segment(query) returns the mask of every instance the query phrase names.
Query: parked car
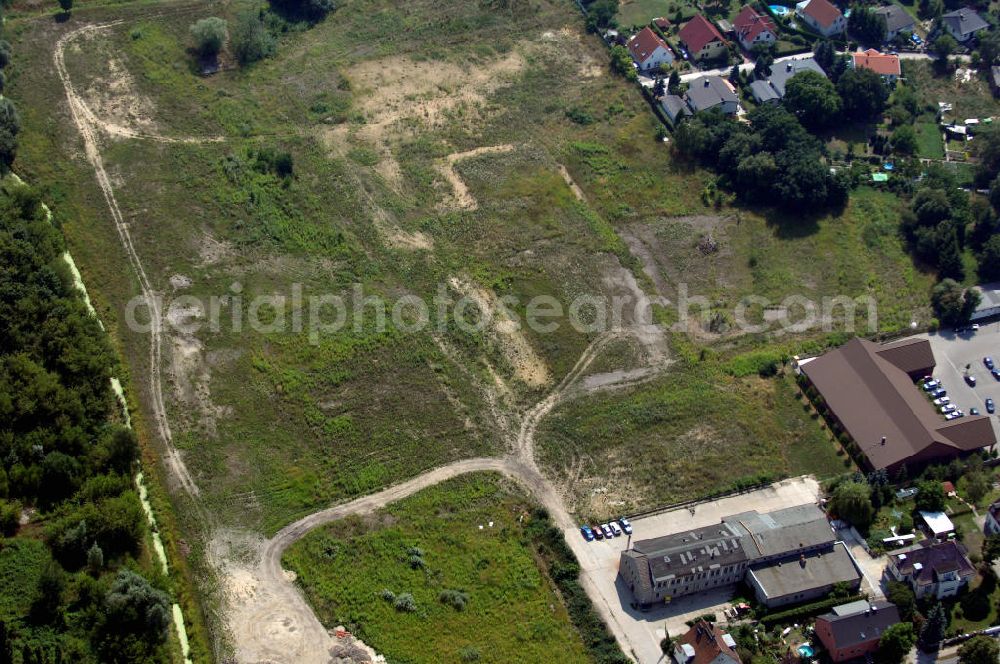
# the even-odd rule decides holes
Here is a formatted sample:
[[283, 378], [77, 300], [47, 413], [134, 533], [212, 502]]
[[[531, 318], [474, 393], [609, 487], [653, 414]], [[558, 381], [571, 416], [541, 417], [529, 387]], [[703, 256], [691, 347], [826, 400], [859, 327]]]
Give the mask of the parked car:
[[586, 541], [593, 541], [595, 538], [594, 532], [592, 530], [588, 525], [584, 525], [580, 527], [580, 529], [583, 536]]
[[594, 526], [592, 531], [596, 540], [604, 540], [604, 534], [600, 526]]
[[995, 368], [990, 372], [997, 381], [1000, 381], [1000, 369], [996, 368]]
[[622, 535], [622, 531], [616, 522], [613, 521], [608, 524], [614, 536], [618, 536]]
[[931, 398], [935, 399], [944, 397], [947, 393], [947, 391], [943, 389], [937, 389], [930, 393]]
[[965, 376], [965, 380], [969, 386], [975, 387], [976, 385], [976, 377], [972, 375], [967, 375]]
[[985, 407], [987, 412], [991, 414], [995, 413], [995, 406], [994, 401], [990, 398], [985, 399]]
[[939, 406], [947, 404], [950, 402], [950, 397], [946, 396], [941, 396], [943, 397], [938, 398], [933, 401], [934, 404]]
[[628, 519], [623, 517], [619, 519], [619, 524], [620, 522], [622, 528], [625, 533], [631, 535], [633, 531], [632, 525]]
[[946, 414], [957, 410], [957, 406], [953, 404], [947, 404], [940, 407], [939, 411]]
[[600, 526], [604, 534], [605, 538], [610, 539], [614, 537], [614, 534], [609, 525], [606, 523]]
[[980, 415], [979, 409], [975, 407], [971, 407], [969, 413], [970, 415], [975, 416]]
[[952, 412], [945, 415], [945, 419], [949, 421], [962, 417], [962, 413], [959, 411], [955, 411], [957, 412]]
[[926, 391], [932, 391], [940, 386], [940, 382], [936, 379], [932, 379], [924, 381], [923, 388]]
[[988, 369], [993, 370], [995, 365], [994, 366], [994, 362], [992, 358], [988, 356], [987, 356], [983, 358], [983, 362], [984, 364]]

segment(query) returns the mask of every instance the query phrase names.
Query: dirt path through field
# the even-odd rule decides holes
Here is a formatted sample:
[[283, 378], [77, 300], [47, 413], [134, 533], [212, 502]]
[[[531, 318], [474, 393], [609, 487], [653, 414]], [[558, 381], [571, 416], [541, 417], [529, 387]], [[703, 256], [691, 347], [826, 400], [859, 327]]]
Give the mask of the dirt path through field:
[[53, 58], [57, 73], [64, 87], [72, 119], [83, 140], [87, 159], [94, 170], [97, 181], [110, 211], [119, 238], [139, 282], [142, 293], [148, 304], [151, 319], [150, 324], [149, 375], [151, 405], [157, 430], [167, 449], [165, 460], [173, 476], [187, 494], [197, 498], [199, 489], [173, 442], [163, 398], [161, 379], [161, 352], [162, 316], [155, 293], [147, 276], [141, 260], [136, 251], [127, 225], [120, 210], [100, 152], [94, 125], [91, 121], [92, 115], [82, 99], [74, 88], [65, 65], [64, 52], [66, 45], [74, 39], [86, 33], [105, 29], [119, 23], [115, 22], [101, 25], [89, 25], [70, 32], [60, 38], [55, 46]]
[[[535, 438], [540, 422], [564, 400], [595, 391], [630, 385], [662, 372], [668, 364], [661, 355], [649, 352], [650, 365], [636, 370], [613, 372], [582, 378], [589, 367], [611, 341], [632, 336], [644, 345], [655, 346], [663, 339], [652, 339], [640, 320], [596, 337], [561, 381], [541, 400], [524, 413], [503, 399], [492, 400], [496, 418], [517, 426], [501, 427], [508, 439], [509, 454], [496, 458], [469, 459], [448, 464], [371, 495], [318, 511], [284, 528], [268, 541], [250, 532], [222, 529], [200, 503], [198, 488], [173, 442], [164, 402], [161, 377], [162, 313], [119, 206], [101, 155], [98, 130], [115, 137], [186, 143], [220, 139], [172, 138], [131, 131], [98, 119], [75, 89], [64, 64], [64, 49], [74, 38], [121, 23], [84, 26], [61, 37], [56, 44], [53, 59], [66, 94], [71, 117], [84, 142], [85, 153], [108, 206], [120, 240], [150, 308], [149, 391], [155, 426], [166, 448], [165, 460], [170, 475], [190, 498], [209, 534], [208, 558], [218, 572], [226, 601], [226, 620], [238, 662], [262, 664], [326, 664], [330, 662], [365, 662], [379, 659], [370, 648], [353, 639], [343, 640], [329, 634], [281, 566], [282, 552], [313, 529], [353, 514], [366, 514], [453, 477], [473, 472], [490, 471], [501, 473], [519, 482], [549, 513], [556, 526], [564, 530], [574, 524], [565, 502], [551, 482], [542, 475], [535, 461]], [[474, 210], [477, 203], [453, 168], [457, 161], [477, 155], [512, 151], [513, 145], [498, 145], [449, 155], [445, 171], [461, 207]], [[625, 652], [631, 651], [626, 633], [618, 626], [594, 589], [584, 585]], [[581, 201], [584, 193], [570, 179], [566, 180]], [[431, 248], [429, 242], [418, 248]], [[633, 278], [628, 286], [636, 288]]]
[[478, 201], [472, 195], [464, 181], [455, 170], [455, 166], [459, 161], [486, 154], [500, 154], [512, 151], [515, 146], [511, 144], [485, 146], [462, 152], [452, 153], [439, 165], [439, 169], [443, 175], [452, 186], [454, 193], [453, 205], [459, 208], [472, 211], [478, 209]]

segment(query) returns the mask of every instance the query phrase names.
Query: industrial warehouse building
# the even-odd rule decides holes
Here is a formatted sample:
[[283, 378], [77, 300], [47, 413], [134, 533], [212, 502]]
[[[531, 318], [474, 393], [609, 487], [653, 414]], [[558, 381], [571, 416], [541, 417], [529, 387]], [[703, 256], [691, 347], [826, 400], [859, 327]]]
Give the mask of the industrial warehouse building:
[[825, 596], [835, 584], [843, 583], [854, 589], [859, 588], [862, 576], [856, 562], [843, 544], [835, 540], [834, 533], [824, 513], [815, 505], [807, 504], [764, 513], [746, 512], [723, 518], [721, 523], [637, 542], [621, 554], [619, 573], [639, 606], [646, 606], [666, 602], [674, 598], [723, 587], [731, 587], [745, 580], [755, 592], [759, 601], [769, 607], [802, 602]]
[[821, 356], [797, 361], [796, 367], [822, 400], [818, 405], [835, 430], [848, 435], [856, 445], [868, 470], [883, 469], [895, 472], [902, 466], [919, 466], [927, 463], [946, 461], [995, 444], [996, 438], [988, 416], [967, 416], [947, 422], [914, 381], [932, 373], [936, 362], [928, 340], [913, 338], [882, 345], [862, 338], [855, 339]]

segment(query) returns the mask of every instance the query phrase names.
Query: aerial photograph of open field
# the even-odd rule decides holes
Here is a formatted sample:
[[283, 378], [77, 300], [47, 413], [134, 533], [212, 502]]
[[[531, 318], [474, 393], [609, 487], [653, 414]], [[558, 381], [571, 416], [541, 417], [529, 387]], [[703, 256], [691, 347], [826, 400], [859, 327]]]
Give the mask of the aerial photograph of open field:
[[1000, 181], [1000, 17], [996, 3], [955, 0], [756, 3], [672, 0], [1, 0], [0, 10], [0, 662], [326, 664], [475, 662], [692, 664], [1000, 662], [1000, 419]]

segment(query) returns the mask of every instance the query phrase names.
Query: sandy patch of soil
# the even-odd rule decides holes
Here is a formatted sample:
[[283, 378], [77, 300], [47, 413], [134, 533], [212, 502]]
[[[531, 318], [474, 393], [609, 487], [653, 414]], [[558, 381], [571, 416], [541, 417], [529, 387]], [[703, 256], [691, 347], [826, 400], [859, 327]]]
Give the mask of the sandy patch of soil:
[[489, 319], [491, 335], [512, 367], [516, 378], [533, 388], [549, 384], [552, 378], [551, 373], [544, 361], [535, 351], [512, 318], [508, 316], [506, 309], [493, 293], [467, 280], [453, 277], [448, 280], [449, 285], [458, 293], [473, 300], [485, 317]]
[[558, 163], [558, 171], [577, 199], [584, 202], [586, 199], [584, 194], [564, 165]]
[[155, 134], [156, 127], [153, 118], [155, 111], [152, 101], [148, 97], [138, 94], [132, 75], [120, 61], [111, 57], [106, 64], [106, 69], [84, 90], [82, 95], [95, 124], [114, 137], [132, 137], [138, 134]]
[[210, 389], [211, 373], [202, 342], [192, 334], [185, 331], [184, 327], [196, 321], [204, 315], [198, 307], [169, 306], [166, 313], [170, 344], [170, 364], [167, 372], [173, 386], [175, 399], [180, 406], [179, 410], [184, 414], [179, 419], [191, 418], [186, 424], [190, 426], [198, 425], [205, 433], [213, 437], [217, 435], [217, 419], [229, 413], [227, 408], [216, 406], [212, 401]]
[[471, 194], [465, 183], [454, 169], [455, 164], [463, 160], [487, 154], [500, 154], [512, 151], [515, 146], [511, 144], [503, 144], [494, 146], [485, 146], [462, 152], [452, 153], [439, 165], [439, 169], [443, 176], [450, 184], [454, 192], [451, 200], [445, 203], [445, 207], [456, 207], [460, 209], [473, 210], [478, 209], [478, 202]]

